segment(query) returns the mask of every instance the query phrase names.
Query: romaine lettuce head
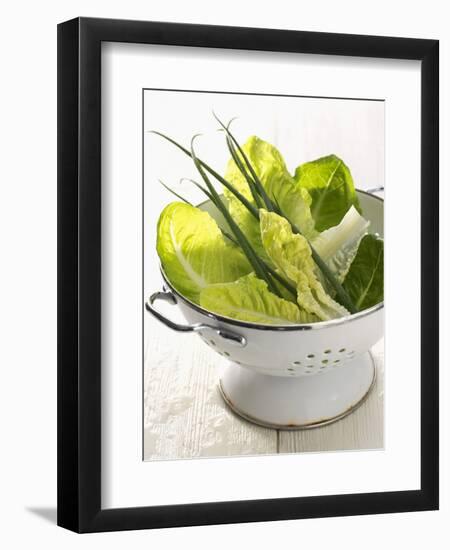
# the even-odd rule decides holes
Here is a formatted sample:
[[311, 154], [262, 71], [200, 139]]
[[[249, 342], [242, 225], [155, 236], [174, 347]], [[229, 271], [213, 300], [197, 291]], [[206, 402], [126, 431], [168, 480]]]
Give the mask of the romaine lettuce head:
[[307, 323], [313, 322], [318, 320], [315, 316], [300, 310], [298, 306], [273, 294], [268, 290], [266, 282], [258, 278], [252, 273], [230, 283], [218, 284], [211, 285], [203, 289], [200, 294], [200, 305], [209, 311], [234, 319], [261, 324], [280, 325]]
[[159, 218], [157, 230], [157, 251], [162, 265], [169, 280], [182, 295], [198, 304], [201, 290], [211, 284], [234, 281], [253, 270], [241, 250], [224, 236], [215, 221], [208, 213], [188, 204], [180, 202], [173, 202], [164, 208]]
[[374, 235], [368, 234], [361, 241], [355, 258], [346, 277], [343, 285], [358, 309], [363, 310], [371, 307], [383, 301], [384, 287], [384, 245], [383, 240]]
[[339, 224], [344, 216], [352, 205], [361, 213], [358, 199], [350, 171], [341, 159], [334, 155], [330, 155], [301, 165], [296, 169], [294, 178], [299, 185], [308, 191], [312, 199], [311, 213], [314, 220], [316, 230], [320, 232]]
[[[288, 171], [282, 156], [278, 150], [271, 144], [255, 136], [251, 136], [242, 147], [242, 148], [269, 197], [274, 203], [278, 205], [291, 222], [295, 224], [306, 237], [311, 238], [316, 234], [314, 230], [314, 221], [310, 212], [311, 198], [307, 190], [296, 183]], [[258, 222], [229, 190], [225, 188], [224, 193], [229, 203], [230, 212], [233, 216], [254, 247], [259, 251], [263, 250], [260, 239]], [[248, 200], [254, 204], [253, 198], [247, 182], [234, 161], [230, 159], [224, 176], [226, 180], [235, 186]], [[246, 162], [241, 158], [244, 167]]]
[[350, 314], [344, 307], [333, 300], [325, 291], [316, 274], [316, 267], [311, 254], [311, 249], [306, 239], [301, 235], [293, 233], [291, 226], [286, 219], [274, 213], [260, 209], [260, 223], [263, 246], [271, 260], [282, 273], [286, 277], [295, 284], [297, 291], [297, 301], [302, 309], [324, 321]]
[[356, 255], [360, 241], [367, 232], [370, 222], [363, 218], [352, 205], [339, 224], [322, 232], [310, 241], [315, 250], [328, 266], [339, 282], [342, 283]]

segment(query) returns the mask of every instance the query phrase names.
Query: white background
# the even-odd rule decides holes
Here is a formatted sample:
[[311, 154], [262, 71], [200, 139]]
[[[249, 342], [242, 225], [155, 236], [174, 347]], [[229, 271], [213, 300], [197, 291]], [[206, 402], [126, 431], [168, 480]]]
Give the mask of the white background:
[[[49, 548], [108, 547], [159, 548], [228, 548], [232, 545], [257, 544], [262, 548], [270, 548], [283, 542], [287, 545], [307, 544], [316, 547], [377, 548], [401, 544], [413, 549], [431, 545], [435, 548], [445, 548], [448, 543], [448, 522], [450, 518], [450, 488], [448, 470], [450, 447], [449, 375], [443, 364], [441, 383], [442, 409], [442, 496], [440, 512], [269, 523], [85, 536], [81, 537], [59, 530], [44, 518], [53, 518], [56, 499], [56, 100], [56, 23], [78, 15], [180, 21], [341, 32], [437, 38], [441, 40], [441, 98], [450, 96], [450, 41], [445, 3], [431, 0], [427, 3], [380, 1], [373, 5], [349, 1], [300, 4], [287, 1], [248, 3], [228, 1], [225, 5], [200, 1], [155, 3], [70, 0], [61, 4], [18, 2], [5, 13], [2, 35], [2, 138], [4, 155], [1, 166], [2, 193], [0, 222], [2, 239], [2, 342], [0, 363], [4, 373], [0, 399], [2, 430], [1, 507], [2, 528], [1, 537], [10, 549], [39, 544]], [[448, 102], [444, 100], [441, 106], [442, 182], [448, 181], [450, 175], [446, 160], [450, 145], [450, 126]], [[442, 281], [449, 280], [449, 220], [442, 218]], [[443, 336], [449, 331], [448, 290], [443, 284], [441, 295]], [[450, 206], [448, 186], [443, 185], [441, 196], [442, 213]]]

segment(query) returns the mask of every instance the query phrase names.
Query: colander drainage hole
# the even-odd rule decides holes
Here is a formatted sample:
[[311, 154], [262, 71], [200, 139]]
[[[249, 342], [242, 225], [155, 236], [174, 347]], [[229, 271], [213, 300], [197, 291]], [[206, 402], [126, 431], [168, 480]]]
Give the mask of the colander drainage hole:
[[308, 353], [307, 358], [313, 358], [316, 356], [313, 354], [309, 354]]
[[322, 360], [322, 364], [326, 365], [329, 361], [327, 359], [323, 359], [325, 360]]
[[341, 348], [339, 351], [339, 353], [342, 353], [346, 351], [346, 348]]
[[228, 357], [230, 357], [230, 356], [229, 352], [225, 351], [224, 350], [223, 355], [224, 355]]
[[324, 354], [329, 354], [332, 352], [330, 351], [332, 350], [328, 349], [324, 351]]
[[210, 345], [211, 343], [214, 347], [216, 345], [215, 341], [211, 339], [210, 341], [209, 339]]
[[299, 361], [294, 361], [293, 364], [296, 365], [301, 365], [301, 362]]

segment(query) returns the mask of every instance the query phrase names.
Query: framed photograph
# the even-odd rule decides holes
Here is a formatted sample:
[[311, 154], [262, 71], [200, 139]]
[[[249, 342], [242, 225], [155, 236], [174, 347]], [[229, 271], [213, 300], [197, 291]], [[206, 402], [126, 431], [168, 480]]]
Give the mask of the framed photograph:
[[430, 40], [150, 22], [79, 18], [58, 25], [58, 525], [79, 532], [88, 532], [428, 510], [438, 509], [438, 124], [438, 41]]

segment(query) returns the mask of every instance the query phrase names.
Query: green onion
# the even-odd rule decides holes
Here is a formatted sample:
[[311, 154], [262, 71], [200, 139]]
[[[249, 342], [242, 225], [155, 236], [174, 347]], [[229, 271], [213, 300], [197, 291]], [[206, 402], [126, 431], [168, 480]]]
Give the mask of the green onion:
[[240, 145], [236, 139], [230, 131], [228, 127], [223, 124], [213, 111], [213, 115], [219, 123], [236, 146], [243, 159], [249, 170], [253, 179], [258, 192], [261, 196], [268, 210], [273, 211], [274, 209], [273, 204], [271, 200], [268, 196], [264, 188], [253, 167]]
[[260, 196], [258, 193], [255, 183], [243, 165], [237, 154], [231, 139], [227, 136], [226, 140], [228, 148], [234, 162], [239, 170], [246, 180], [247, 182], [254, 200], [258, 207], [259, 208], [264, 207]]
[[[292, 285], [263, 260], [260, 259], [263, 264], [272, 277], [274, 278], [292, 294], [295, 299], [297, 298], [297, 292], [296, 288]], [[234, 244], [239, 247], [238, 241], [227, 232], [221, 228], [220, 228], [223, 235], [227, 238]]]
[[[198, 159], [201, 165], [215, 178], [223, 185], [231, 191], [236, 197], [252, 214], [258, 220], [258, 210], [231, 184], [202, 160]], [[177, 147], [187, 155], [192, 158], [191, 152], [171, 138], [157, 131], [151, 131], [151, 132], [165, 139]]]
[[208, 190], [204, 188], [201, 184], [192, 179], [188, 178], [181, 178], [180, 181], [188, 181], [192, 183], [206, 195], [209, 199], [209, 200], [213, 201], [212, 195], [210, 194]]
[[209, 191], [214, 199], [214, 203], [224, 217], [243, 251], [253, 268], [257, 276], [266, 281], [269, 290], [281, 298], [281, 296], [279, 292], [263, 263], [256, 253], [239, 227], [233, 219], [228, 210], [222, 202], [217, 192], [211, 183], [194, 151], [193, 142], [197, 136], [194, 136], [191, 141], [191, 156], [197, 169], [202, 177]]
[[275, 279], [294, 296], [295, 299], [297, 299], [297, 289], [292, 285], [285, 279], [275, 270], [265, 262], [261, 260], [263, 264], [268, 271], [271, 276]]
[[160, 180], [158, 180], [161, 185], [165, 188], [171, 193], [178, 198], [191, 206], [193, 206], [191, 202], [190, 202], [186, 199], [180, 195]]

